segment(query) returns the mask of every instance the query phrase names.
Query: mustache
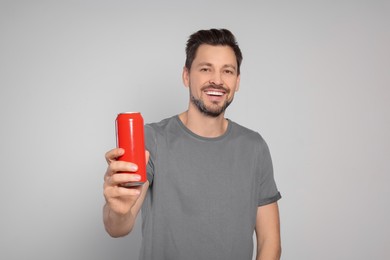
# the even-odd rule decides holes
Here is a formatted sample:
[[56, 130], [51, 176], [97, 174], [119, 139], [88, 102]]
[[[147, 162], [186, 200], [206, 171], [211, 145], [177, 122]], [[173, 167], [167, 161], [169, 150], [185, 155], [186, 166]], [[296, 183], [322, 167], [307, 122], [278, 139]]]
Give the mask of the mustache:
[[209, 84], [205, 86], [201, 89], [203, 91], [207, 89], [211, 89], [210, 88], [218, 90], [222, 90], [226, 93], [229, 93], [230, 92], [229, 89], [226, 88], [221, 85], [213, 84]]

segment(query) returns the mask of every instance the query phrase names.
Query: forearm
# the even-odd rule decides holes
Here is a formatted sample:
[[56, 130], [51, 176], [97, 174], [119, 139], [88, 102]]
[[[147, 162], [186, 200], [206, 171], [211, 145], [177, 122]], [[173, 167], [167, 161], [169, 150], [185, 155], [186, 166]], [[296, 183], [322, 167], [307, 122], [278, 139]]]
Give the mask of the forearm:
[[257, 251], [257, 260], [279, 260], [281, 256], [281, 244], [280, 229], [279, 212], [277, 202], [271, 204], [265, 205], [258, 208], [257, 218], [256, 225]]
[[258, 243], [257, 253], [256, 260], [279, 260], [281, 256], [281, 245], [279, 239], [274, 239], [276, 240], [269, 240]]
[[135, 222], [135, 219], [130, 210], [127, 214], [123, 215], [118, 214], [112, 211], [108, 205], [109, 204], [105, 204], [103, 210], [103, 219], [105, 228], [108, 234], [113, 237], [119, 237], [124, 236], [130, 233], [133, 227]]

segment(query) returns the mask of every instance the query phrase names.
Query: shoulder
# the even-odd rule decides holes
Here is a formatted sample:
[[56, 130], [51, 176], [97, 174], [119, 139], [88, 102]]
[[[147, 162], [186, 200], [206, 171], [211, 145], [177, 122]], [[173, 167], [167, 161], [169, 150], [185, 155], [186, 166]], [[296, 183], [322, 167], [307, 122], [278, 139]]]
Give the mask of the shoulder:
[[231, 127], [231, 132], [232, 139], [236, 140], [237, 146], [244, 147], [247, 149], [251, 150], [261, 157], [267, 156], [268, 157], [270, 153], [270, 150], [268, 145], [266, 141], [261, 134], [257, 131], [250, 129], [235, 122], [231, 121], [232, 126]]
[[231, 128], [232, 134], [234, 138], [239, 138], [255, 144], [266, 145], [266, 143], [264, 139], [260, 133], [256, 131], [246, 127], [233, 121], [229, 120], [231, 124]]
[[173, 117], [166, 118], [158, 122], [149, 123], [145, 124], [145, 131], [149, 131], [158, 132], [166, 130], [176, 119], [176, 116], [171, 116]]
[[177, 133], [178, 126], [178, 122], [177, 116], [171, 116], [173, 117], [166, 118], [158, 122], [149, 123], [145, 124], [145, 134], [146, 138], [158, 138], [158, 136], [165, 136], [170, 134], [171, 133]]

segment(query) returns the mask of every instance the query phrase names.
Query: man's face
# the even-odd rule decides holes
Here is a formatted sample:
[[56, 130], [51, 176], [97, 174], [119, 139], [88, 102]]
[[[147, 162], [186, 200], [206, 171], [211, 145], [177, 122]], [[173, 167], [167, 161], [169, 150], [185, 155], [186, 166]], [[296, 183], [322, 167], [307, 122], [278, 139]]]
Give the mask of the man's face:
[[183, 81], [185, 86], [189, 87], [191, 103], [190, 104], [190, 108], [196, 108], [201, 112], [209, 116], [216, 117], [223, 113], [227, 107], [233, 100], [235, 91], [238, 91], [240, 78], [237, 72], [238, 68], [235, 54], [231, 47], [227, 46], [214, 46], [203, 44], [198, 49], [190, 70], [185, 67], [183, 70]]

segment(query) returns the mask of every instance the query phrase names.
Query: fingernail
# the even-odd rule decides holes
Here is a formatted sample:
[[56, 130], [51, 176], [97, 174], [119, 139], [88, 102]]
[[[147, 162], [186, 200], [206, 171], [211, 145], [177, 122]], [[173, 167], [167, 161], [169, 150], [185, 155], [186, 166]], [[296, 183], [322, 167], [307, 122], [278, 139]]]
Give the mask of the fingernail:
[[135, 181], [137, 181], [141, 180], [141, 176], [139, 175], [135, 175], [134, 178]]
[[131, 165], [131, 170], [133, 171], [137, 171], [138, 170], [138, 166], [136, 165]]

